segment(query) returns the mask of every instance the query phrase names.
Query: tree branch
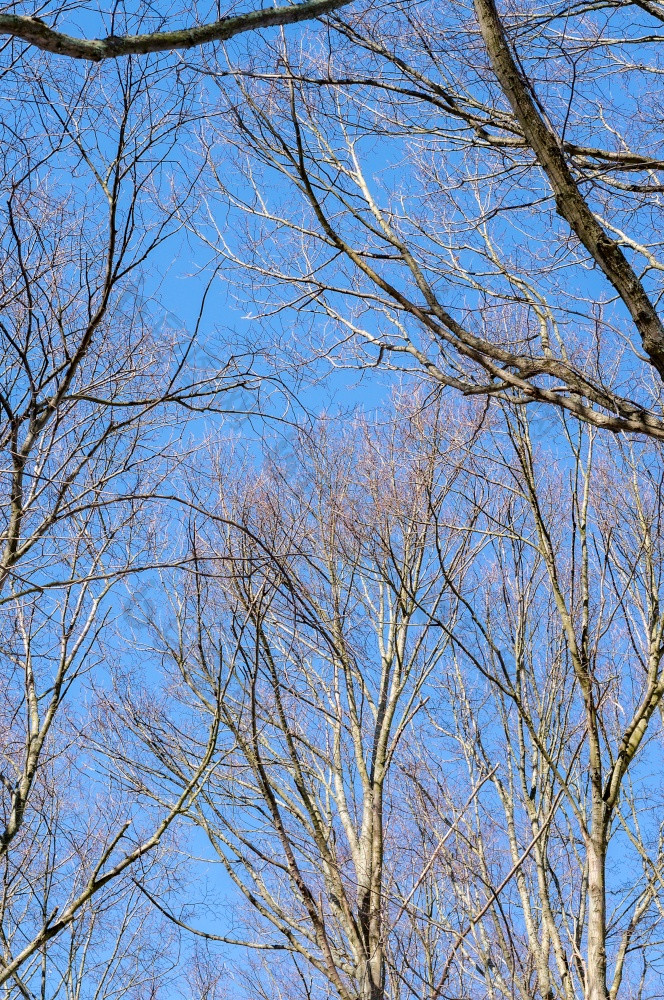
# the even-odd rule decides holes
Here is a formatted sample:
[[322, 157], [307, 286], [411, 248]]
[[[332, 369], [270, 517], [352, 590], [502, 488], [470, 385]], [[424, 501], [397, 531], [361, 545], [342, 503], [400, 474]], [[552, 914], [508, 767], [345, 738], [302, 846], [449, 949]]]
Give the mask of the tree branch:
[[526, 139], [548, 179], [555, 197], [557, 211], [566, 221], [621, 297], [631, 315], [649, 360], [664, 379], [664, 327], [640, 280], [618, 244], [607, 234], [582, 195], [573, 177], [564, 155], [561, 142], [544, 115], [539, 111], [533, 89], [518, 67], [494, 0], [474, 0], [476, 14], [492, 67]]
[[319, 17], [348, 4], [351, 0], [306, 0], [296, 5], [250, 11], [207, 24], [171, 31], [119, 36], [110, 35], [105, 38], [82, 39], [54, 30], [36, 17], [7, 14], [0, 15], [0, 35], [10, 35], [42, 50], [71, 58], [97, 62], [118, 57], [192, 48], [210, 42], [226, 41], [238, 34], [266, 27], [292, 24]]

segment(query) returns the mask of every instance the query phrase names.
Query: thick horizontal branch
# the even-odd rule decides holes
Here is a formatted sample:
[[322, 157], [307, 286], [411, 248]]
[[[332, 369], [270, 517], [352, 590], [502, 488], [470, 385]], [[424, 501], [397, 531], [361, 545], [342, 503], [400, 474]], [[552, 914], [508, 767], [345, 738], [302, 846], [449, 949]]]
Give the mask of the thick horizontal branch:
[[307, 0], [300, 4], [251, 11], [210, 23], [171, 31], [162, 31], [137, 35], [109, 36], [97, 39], [82, 39], [54, 30], [36, 17], [5, 14], [0, 15], [0, 35], [9, 35], [22, 40], [42, 50], [71, 58], [96, 62], [128, 55], [187, 49], [211, 42], [228, 40], [238, 34], [264, 27], [286, 25], [316, 18], [348, 4], [351, 0]]

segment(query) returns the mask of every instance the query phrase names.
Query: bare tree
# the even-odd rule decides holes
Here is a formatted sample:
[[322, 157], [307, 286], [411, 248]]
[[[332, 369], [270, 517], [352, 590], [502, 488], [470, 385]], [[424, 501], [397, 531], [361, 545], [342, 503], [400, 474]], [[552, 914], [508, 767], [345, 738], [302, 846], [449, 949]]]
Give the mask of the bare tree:
[[131, 729], [136, 739], [124, 765], [157, 801], [199, 752], [194, 739], [223, 674], [224, 757], [187, 815], [204, 833], [243, 903], [231, 921], [173, 891], [152, 902], [181, 929], [213, 942], [245, 946], [257, 954], [250, 987], [262, 995], [362, 997], [533, 997], [596, 1000], [657, 996], [661, 974], [663, 824], [660, 774], [663, 640], [660, 464], [653, 445], [620, 448], [594, 431], [570, 431], [565, 449], [533, 445], [523, 411], [506, 409], [503, 421], [465, 420], [438, 405], [340, 438], [321, 430], [315, 445], [299, 445], [291, 472], [273, 462], [258, 475], [223, 456], [218, 473], [220, 500], [194, 532], [197, 571], [142, 641], [164, 663], [171, 691], [181, 690], [187, 716], [131, 712], [137, 693], [116, 703], [117, 748]]
[[[34, 59], [34, 48], [88, 62], [185, 49], [259, 29], [322, 18], [323, 29], [291, 44], [264, 44], [256, 51], [208, 49], [193, 69], [222, 84], [223, 106], [234, 118], [244, 180], [231, 191], [237, 204], [259, 223], [254, 255], [243, 253], [227, 232], [199, 222], [206, 239], [243, 269], [285, 287], [281, 307], [322, 317], [331, 334], [318, 349], [342, 348], [337, 357], [348, 363], [348, 344], [360, 345], [360, 363], [411, 367], [459, 391], [555, 405], [599, 427], [663, 437], [660, 394], [664, 367], [664, 328], [659, 313], [661, 261], [661, 142], [658, 52], [662, 12], [659, 2], [589, 4], [499, 10], [492, 0], [477, 0], [470, 17], [463, 6], [448, 4], [425, 9], [407, 2], [348, 13], [343, 0], [309, 0], [300, 4], [238, 13], [173, 11], [163, 15], [116, 6], [105, 21], [105, 38], [70, 33], [80, 12], [72, 6], [0, 14], [0, 32], [7, 33], [9, 59]], [[219, 117], [206, 83], [202, 97], [223, 142], [221, 153], [205, 129], [212, 160], [226, 162], [229, 113]], [[290, 192], [284, 204], [269, 188], [274, 170]], [[219, 166], [224, 216], [229, 186], [225, 167]], [[169, 70], [176, 77], [184, 65], [178, 58]]]
[[[466, 817], [467, 877], [453, 883], [467, 903], [466, 930], [454, 948], [464, 956], [465, 977], [496, 996], [609, 998], [656, 995], [661, 988], [662, 846], [661, 780], [656, 762], [660, 752], [664, 645], [661, 600], [663, 568], [661, 464], [651, 448], [616, 449], [593, 432], [570, 435], [568, 452], [556, 456], [533, 445], [524, 416], [509, 414], [506, 437], [493, 439], [491, 490], [482, 505], [492, 542], [475, 569], [476, 585], [468, 590], [454, 635], [456, 656], [441, 684], [453, 717], [433, 720], [448, 754], [454, 743], [471, 782], [497, 761], [502, 762], [491, 780], [496, 795]], [[438, 800], [441, 766], [422, 766], [422, 783], [431, 802]], [[442, 976], [436, 995], [445, 989]]]
[[[173, 31], [140, 15], [138, 36], [118, 12], [107, 39], [81, 40], [14, 12], [0, 16], [0, 30], [37, 47], [110, 66], [81, 71], [8, 43], [3, 81], [14, 114], [3, 119], [0, 299], [1, 385], [0, 609], [7, 679], [2, 710], [1, 985], [12, 996], [140, 988], [154, 918], [211, 943], [241, 945], [257, 955], [256, 992], [355, 998], [473, 996], [606, 1000], [657, 993], [663, 849], [660, 786], [653, 774], [662, 701], [661, 466], [656, 447], [600, 438], [602, 429], [660, 437], [664, 336], [658, 313], [661, 250], [657, 3], [516, 10], [501, 18], [492, 3], [421, 10], [406, 3], [341, 20], [331, 0], [312, 1]], [[217, 411], [220, 393], [253, 380], [248, 365], [195, 359], [198, 330], [173, 329], [140, 291], [148, 263], [179, 227], [188, 227], [241, 272], [267, 318], [313, 319], [314, 345], [297, 344], [298, 361], [323, 356], [343, 365], [405, 367], [461, 394], [500, 399], [504, 408], [405, 407], [380, 430], [366, 422], [337, 437], [326, 420], [295, 443], [292, 468], [273, 457], [260, 471], [224, 455], [192, 471], [178, 441], [185, 414]], [[168, 883], [164, 843], [181, 820], [196, 845], [201, 833], [242, 902], [234, 925], [206, 924], [190, 893]], [[201, 65], [113, 57], [183, 48], [326, 13], [325, 32], [246, 59], [212, 50]], [[530, 402], [565, 410], [554, 448], [539, 456], [524, 411]], [[201, 112], [200, 80], [209, 119], [201, 133], [213, 183], [199, 199], [200, 161], [181, 161]], [[191, 982], [204, 996], [218, 993], [220, 972], [200, 955]], [[242, 241], [219, 222], [219, 196], [243, 224]], [[232, 183], [224, 159], [230, 138], [239, 168]], [[592, 427], [574, 437], [569, 414]]]
[[[130, 885], [124, 885], [109, 898], [95, 897], [49, 948], [42, 948], [28, 960], [17, 974], [3, 984], [3, 997], [47, 1000], [59, 996], [74, 1000], [110, 998], [119, 994], [139, 1000], [160, 995], [176, 977], [178, 948], [173, 946], [176, 930], [157, 913], [139, 889]], [[44, 870], [41, 882], [44, 908], [53, 904], [55, 872]], [[155, 890], [159, 883], [154, 871], [161, 866], [154, 865], [143, 875]], [[21, 934], [17, 927], [8, 927], [13, 941]], [[40, 883], [32, 866], [32, 890]]]
[[144, 860], [198, 789], [214, 752], [217, 725], [208, 730], [205, 750], [174, 799], [139, 819], [138, 800], [115, 792], [112, 769], [93, 768], [86, 747], [91, 709], [118, 667], [104, 652], [109, 628], [123, 604], [117, 585], [142, 570], [178, 559], [177, 545], [166, 541], [158, 520], [177, 496], [172, 480], [184, 450], [175, 446], [185, 414], [218, 408], [219, 392], [240, 382], [237, 368], [189, 357], [197, 333], [166, 324], [141, 284], [147, 261], [182, 224], [178, 214], [191, 189], [192, 177], [179, 169], [172, 150], [192, 119], [187, 78], [166, 81], [158, 65], [118, 64], [104, 77], [94, 71], [78, 76], [20, 63], [3, 76], [14, 110], [3, 118], [3, 203], [0, 222], [0, 610], [4, 678], [1, 733], [0, 852], [4, 886], [0, 899], [0, 984], [32, 993], [50, 943], [78, 922], [92, 930], [104, 923], [90, 914], [106, 907]]
[[[308, 354], [331, 357], [334, 363], [406, 367], [463, 393], [554, 405], [598, 427], [663, 437], [661, 413], [664, 331], [659, 313], [662, 268], [660, 207], [662, 171], [659, 56], [660, 4], [550, 5], [534, 10], [522, 5], [500, 12], [490, 0], [477, 0], [473, 15], [462, 5], [392, 6], [368, 16], [329, 15], [329, 38], [301, 47], [284, 40], [278, 58], [255, 59], [249, 72], [242, 57], [229, 56], [229, 67], [210, 65], [223, 104], [236, 123], [237, 184], [224, 168], [229, 131], [225, 124], [219, 147], [207, 137], [221, 203], [217, 212], [212, 194], [198, 228], [205, 240], [238, 267], [238, 281], [265, 320], [281, 314], [285, 323], [316, 331]], [[238, 211], [236, 236], [228, 234], [226, 204], [230, 195]]]
[[[416, 410], [381, 429], [362, 424], [339, 438], [320, 424], [316, 443], [300, 441], [292, 474], [277, 465], [252, 478], [224, 460], [218, 471], [220, 494], [211, 525], [199, 524], [195, 535], [199, 570], [187, 594], [180, 590], [151, 640], [153, 652], [166, 661], [169, 684], [180, 682], [189, 707], [206, 716], [210, 681], [223, 670], [225, 695], [221, 703], [227, 754], [189, 811], [190, 820], [204, 830], [218, 861], [250, 911], [233, 928], [205, 927], [206, 919], [176, 894], [153, 901], [179, 925], [211, 941], [242, 944], [265, 954], [272, 990], [289, 981], [325, 995], [366, 1000], [419, 993], [419, 966], [404, 966], [400, 932], [409, 927], [402, 917], [421, 875], [404, 818], [403, 796], [409, 784], [402, 751], [427, 699], [426, 689], [449, 649], [442, 630], [429, 624], [427, 614], [442, 618], [451, 630], [457, 602], [443, 583], [444, 573], [459, 582], [471, 557], [472, 534], [455, 530], [466, 427], [435, 411], [419, 416]], [[113, 711], [119, 735], [131, 726], [139, 740], [127, 764], [159, 800], [162, 773], [177, 781], [181, 760], [190, 760], [195, 722], [168, 724], [157, 712], [132, 724], [132, 705], [124, 699]], [[288, 955], [288, 969], [282, 971], [279, 955]], [[437, 522], [440, 529], [437, 549], [432, 533]]]

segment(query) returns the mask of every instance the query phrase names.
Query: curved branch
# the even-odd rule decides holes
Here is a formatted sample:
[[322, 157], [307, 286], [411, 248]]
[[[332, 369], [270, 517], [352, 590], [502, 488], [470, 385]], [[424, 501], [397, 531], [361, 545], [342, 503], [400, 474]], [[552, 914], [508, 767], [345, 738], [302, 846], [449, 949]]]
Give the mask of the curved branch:
[[526, 139], [548, 179], [554, 194], [558, 213], [564, 218], [619, 294], [632, 317], [650, 362], [664, 379], [664, 327], [639, 278], [618, 245], [606, 232], [586, 202], [573, 178], [557, 136], [543, 114], [538, 109], [534, 92], [518, 67], [494, 0], [474, 0], [475, 11], [492, 67]]
[[55, 30], [36, 17], [7, 14], [0, 15], [0, 35], [10, 35], [44, 51], [72, 58], [96, 62], [124, 56], [187, 49], [211, 42], [226, 41], [238, 34], [266, 27], [292, 24], [322, 16], [348, 4], [351, 0], [306, 0], [296, 5], [250, 11], [207, 24], [177, 30], [91, 39], [78, 38]]

